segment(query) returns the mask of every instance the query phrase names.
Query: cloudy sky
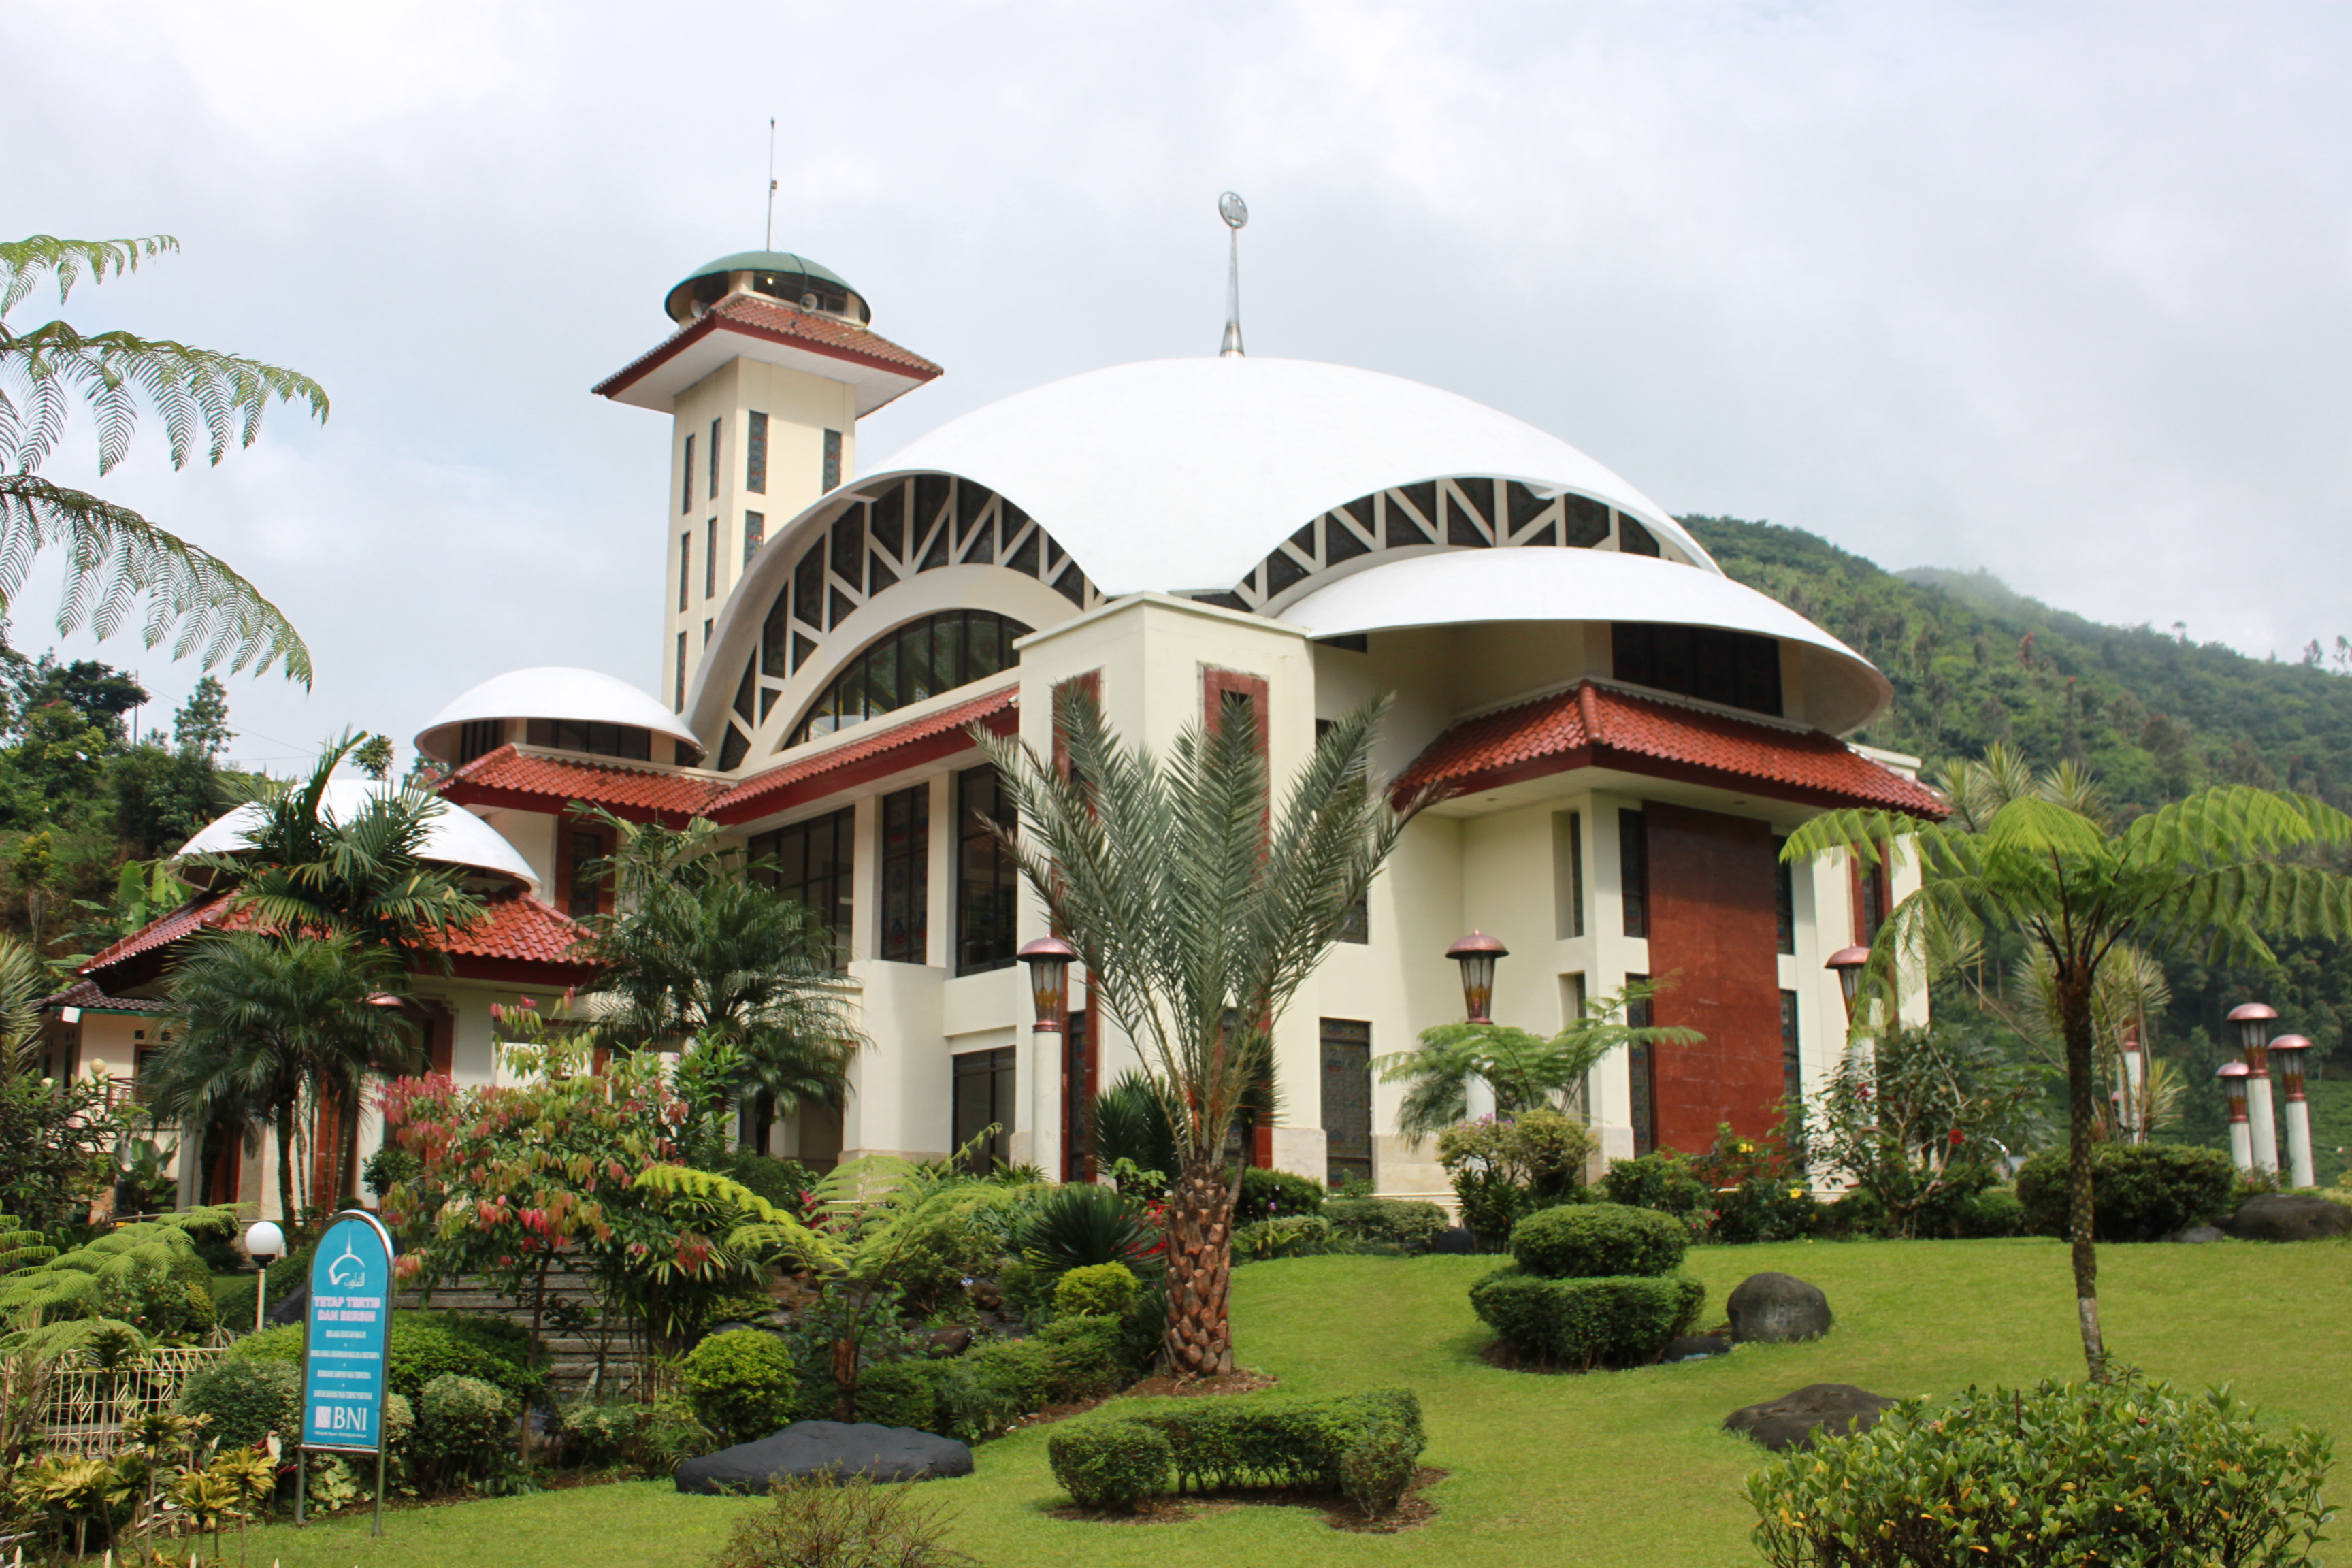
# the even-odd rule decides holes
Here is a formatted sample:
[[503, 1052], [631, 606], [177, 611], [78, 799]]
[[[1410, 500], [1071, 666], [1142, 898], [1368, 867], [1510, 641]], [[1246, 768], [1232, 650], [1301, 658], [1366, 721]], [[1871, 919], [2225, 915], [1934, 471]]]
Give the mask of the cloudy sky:
[[[780, 123], [777, 242], [831, 264], [873, 300], [877, 330], [945, 364], [948, 375], [866, 423], [866, 464], [953, 415], [1049, 379], [1122, 361], [1214, 352], [1223, 300], [1223, 188], [1246, 195], [1245, 321], [1253, 352], [1350, 363], [1429, 381], [1516, 414], [1580, 446], [1668, 506], [1809, 527], [1886, 565], [1989, 566], [2022, 590], [2103, 620], [2172, 626], [2262, 655], [2352, 632], [2343, 383], [2352, 358], [2350, 9], [2276, 5], [992, 4], [756, 6], [14, 3], [0, 20], [10, 71], [0, 233], [176, 234], [185, 252], [73, 300], [71, 317], [265, 356], [315, 374], [335, 399], [323, 428], [278, 411], [258, 444], [212, 470], [170, 473], [152, 432], [107, 489], [255, 577], [310, 638], [320, 677], [307, 696], [276, 678], [231, 681], [236, 757], [285, 768], [347, 722], [407, 738], [449, 695], [501, 668], [555, 661], [656, 683], [667, 420], [590, 397], [587, 387], [663, 337], [666, 286], [709, 257], [760, 243], [770, 116]], [[99, 655], [142, 671], [162, 723], [196, 674], [121, 638]], [[40, 582], [11, 607], [17, 647], [47, 645], [55, 588]], [[80, 446], [47, 470], [61, 482], [96, 482]], [[16, 327], [46, 319], [53, 294], [18, 307]]]

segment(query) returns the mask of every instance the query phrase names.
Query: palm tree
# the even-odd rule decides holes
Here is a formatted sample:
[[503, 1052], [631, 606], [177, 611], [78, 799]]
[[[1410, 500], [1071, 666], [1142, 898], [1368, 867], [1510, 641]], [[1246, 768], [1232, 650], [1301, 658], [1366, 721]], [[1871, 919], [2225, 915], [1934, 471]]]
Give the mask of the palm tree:
[[38, 236], [0, 245], [0, 609], [15, 598], [37, 551], [62, 545], [68, 563], [57, 628], [65, 635], [86, 624], [100, 637], [111, 636], [137, 613], [148, 647], [171, 640], [174, 658], [201, 651], [205, 665], [253, 666], [257, 673], [282, 660], [289, 677], [310, 685], [309, 651], [289, 622], [257, 588], [222, 562], [122, 506], [41, 479], [37, 471], [56, 447], [77, 398], [96, 420], [100, 474], [109, 473], [127, 452], [143, 401], [163, 419], [173, 466], [178, 469], [202, 446], [215, 465], [235, 443], [251, 445], [268, 403], [299, 401], [322, 422], [330, 408], [324, 390], [299, 373], [236, 355], [119, 331], [84, 334], [61, 320], [14, 332], [5, 318], [45, 278], [55, 279], [61, 306], [85, 274], [93, 284], [136, 270], [139, 262], [179, 248], [172, 236], [90, 241]]
[[2069, 1222], [2078, 1321], [2090, 1375], [2105, 1378], [2105, 1354], [2098, 1313], [2091, 1162], [2104, 1084], [2096, 1072], [2094, 1006], [2105, 970], [2129, 943], [2158, 952], [2200, 947], [2221, 957], [2276, 962], [2262, 933], [2343, 937], [2352, 931], [2352, 878], [2298, 859], [2311, 850], [2352, 842], [2352, 817], [2307, 797], [2230, 784], [2208, 789], [2114, 828], [2089, 773], [2070, 763], [2038, 776], [2014, 752], [1996, 744], [1980, 763], [1957, 762], [1939, 782], [1954, 808], [1949, 821], [1930, 822], [1885, 812], [1841, 810], [1812, 819], [1790, 838], [1785, 856], [1792, 860], [1842, 849], [1879, 860], [1911, 852], [1922, 860], [1924, 885], [1899, 903], [1878, 932], [1864, 977], [1870, 998], [1853, 1010], [1858, 1036], [1893, 1008], [1897, 973], [1948, 944], [1953, 931], [2016, 931], [2048, 958], [2052, 1000], [2063, 1046], [2069, 1103]]
[[40, 1004], [50, 990], [49, 974], [34, 948], [12, 937], [0, 938], [0, 1084], [37, 1065], [44, 1016]]
[[614, 832], [616, 849], [600, 869], [614, 881], [615, 914], [592, 918], [584, 953], [602, 967], [590, 990], [609, 999], [596, 1025], [599, 1037], [625, 1050], [691, 1039], [706, 1047], [732, 1046], [745, 1065], [735, 1089], [757, 1096], [761, 1118], [788, 1113], [807, 1103], [839, 1109], [846, 1102], [848, 1068], [861, 1037], [836, 973], [836, 938], [814, 911], [759, 880], [761, 868], [716, 845], [717, 826], [701, 819], [682, 829], [632, 823], [600, 809], [592, 812]]
[[187, 1019], [182, 1037], [158, 1053], [149, 1065], [155, 1117], [189, 1129], [218, 1125], [240, 1130], [250, 1146], [267, 1127], [277, 1131], [279, 1205], [289, 1227], [299, 1225], [301, 1206], [294, 1182], [293, 1152], [299, 1114], [324, 1102], [354, 1109], [368, 1078], [417, 1070], [421, 1048], [396, 1010], [379, 1002], [400, 971], [395, 954], [342, 931], [319, 936], [247, 930], [204, 932], [173, 971], [170, 994]]
[[243, 850], [189, 854], [181, 865], [210, 874], [215, 888], [232, 887], [257, 922], [275, 931], [347, 933], [362, 943], [397, 952], [406, 966], [447, 962], [430, 938], [470, 925], [486, 912], [479, 898], [463, 889], [460, 870], [424, 859], [433, 817], [451, 808], [436, 795], [414, 789], [371, 789], [358, 811], [339, 817], [327, 807], [328, 789], [337, 766], [361, 745], [362, 738], [348, 731], [330, 742], [306, 779], [292, 782], [263, 780], [252, 790]]
[[1139, 1047], [1174, 1135], [1178, 1171], [1168, 1209], [1166, 1352], [1178, 1375], [1213, 1376], [1234, 1370], [1229, 1304], [1232, 1214], [1241, 1171], [1227, 1168], [1227, 1138], [1238, 1114], [1272, 1074], [1271, 1030], [1300, 985], [1322, 960], [1426, 794], [1392, 805], [1370, 774], [1369, 759], [1385, 700], [1334, 722], [1274, 814], [1255, 712], [1246, 703], [1228, 706], [1214, 734], [1188, 728], [1163, 765], [1146, 751], [1123, 747], [1088, 696], [1073, 688], [1055, 705], [1071, 766], [1066, 774], [1024, 746], [974, 730], [1019, 817], [1017, 834], [992, 825], [1087, 971], [1093, 1005]]
[[1423, 1032], [1420, 1049], [1384, 1056], [1375, 1062], [1385, 1082], [1411, 1083], [1400, 1109], [1399, 1131], [1413, 1139], [1430, 1136], [1467, 1119], [1467, 1080], [1482, 1078], [1494, 1090], [1496, 1114], [1504, 1117], [1540, 1108], [1565, 1110], [1582, 1089], [1591, 1068], [1613, 1048], [1658, 1044], [1696, 1044], [1704, 1037], [1696, 1031], [1678, 1026], [1634, 1026], [1622, 1021], [1667, 985], [1661, 982], [1630, 984], [1618, 993], [1586, 1001], [1580, 1017], [1549, 1039], [1516, 1027], [1488, 1023], [1449, 1023]]

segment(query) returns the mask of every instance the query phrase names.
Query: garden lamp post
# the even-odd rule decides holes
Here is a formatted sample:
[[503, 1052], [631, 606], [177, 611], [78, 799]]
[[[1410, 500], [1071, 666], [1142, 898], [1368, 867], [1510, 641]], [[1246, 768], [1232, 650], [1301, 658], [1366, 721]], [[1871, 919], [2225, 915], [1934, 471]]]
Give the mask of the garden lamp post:
[[2268, 1056], [2269, 1026], [2277, 1017], [2276, 1011], [2264, 1004], [2249, 1002], [2235, 1008], [2227, 1016], [2239, 1029], [2242, 1058], [2248, 1070], [2247, 1088], [2253, 1167], [2273, 1173], [2278, 1170], [2276, 1131]]
[[2232, 1166], [2242, 1173], [2252, 1168], [2251, 1136], [2248, 1120], [2246, 1084], [2250, 1069], [2242, 1062], [2230, 1062], [2223, 1065], [2216, 1071], [2228, 1100]]
[[2136, 1144], [2145, 1142], [2147, 1129], [2143, 1124], [2144, 1097], [2142, 1087], [2145, 1080], [2145, 1059], [2137, 1034], [2126, 1037], [2122, 1045], [2120, 1065], [2122, 1077], [2119, 1125], [2128, 1142]]
[[[1456, 961], [1460, 967], [1466, 1019], [1472, 1025], [1491, 1024], [1491, 1009], [1496, 961], [1508, 955], [1508, 949], [1498, 940], [1475, 928], [1471, 933], [1455, 941], [1446, 951], [1446, 956]], [[1476, 1121], [1494, 1116], [1496, 1104], [1492, 1084], [1482, 1076], [1473, 1073], [1464, 1078], [1465, 1120]]]
[[278, 1225], [262, 1219], [248, 1228], [244, 1237], [247, 1249], [257, 1264], [257, 1298], [255, 1312], [255, 1331], [257, 1334], [264, 1328], [267, 1293], [267, 1271], [270, 1264], [285, 1253], [284, 1235]]
[[1824, 965], [1837, 976], [1849, 1024], [1852, 1022], [1863, 973], [1870, 955], [1870, 948], [1856, 945], [1842, 949], [1832, 954]]
[[2316, 1186], [2313, 1152], [2310, 1119], [2305, 1085], [2305, 1058], [2313, 1045], [2305, 1037], [2288, 1034], [2271, 1040], [2269, 1049], [2275, 1055], [2285, 1097], [2284, 1114], [2288, 1143], [2290, 1185], [2296, 1188]]
[[1034, 1005], [1032, 1106], [1032, 1157], [1049, 1181], [1062, 1180], [1063, 1041], [1068, 998], [1068, 972], [1076, 952], [1067, 942], [1049, 934], [1021, 946], [1016, 955], [1029, 969]]

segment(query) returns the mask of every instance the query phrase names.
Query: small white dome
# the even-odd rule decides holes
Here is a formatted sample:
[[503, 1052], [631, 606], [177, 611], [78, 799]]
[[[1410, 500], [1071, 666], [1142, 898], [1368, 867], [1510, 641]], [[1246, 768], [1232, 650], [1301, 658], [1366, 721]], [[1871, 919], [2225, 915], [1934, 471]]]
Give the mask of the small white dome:
[[446, 705], [415, 736], [417, 750], [446, 763], [453, 755], [449, 732], [466, 722], [490, 720], [539, 719], [611, 723], [639, 728], [700, 748], [695, 733], [673, 712], [647, 693], [620, 679], [593, 670], [567, 667], [537, 667], [508, 672], [478, 684]]
[[1401, 377], [1322, 363], [1238, 356], [1146, 362], [1091, 372], [1005, 398], [945, 424], [856, 482], [862, 492], [896, 476], [925, 472], [956, 473], [1002, 494], [1044, 525], [1104, 594], [1229, 589], [1280, 542], [1320, 513], [1383, 489], [1444, 478], [1475, 476], [1516, 479], [1542, 490], [1573, 489], [1633, 515], [1709, 574], [1720, 570], [1668, 512], [1601, 464], [1552, 435], [1470, 399]]
[[[423, 858], [442, 864], [504, 875], [523, 883], [536, 895], [541, 889], [541, 881], [527, 861], [504, 837], [475, 815], [436, 801], [439, 809], [429, 817]], [[261, 807], [248, 802], [215, 818], [184, 845], [175, 858], [200, 852], [234, 854], [250, 847], [249, 829], [261, 819]], [[331, 780], [320, 809], [329, 819], [342, 820], [360, 811], [370, 795], [391, 793], [394, 786], [365, 780]]]
[[1803, 658], [1806, 722], [1839, 735], [1869, 722], [1892, 699], [1886, 677], [1837, 638], [1769, 596], [1725, 576], [1702, 574], [1653, 558], [1584, 550], [1465, 550], [1420, 555], [1357, 572], [1308, 594], [1278, 617], [1321, 637], [1412, 627], [1488, 622], [1645, 622], [1708, 626], [1764, 635], [1800, 647]]

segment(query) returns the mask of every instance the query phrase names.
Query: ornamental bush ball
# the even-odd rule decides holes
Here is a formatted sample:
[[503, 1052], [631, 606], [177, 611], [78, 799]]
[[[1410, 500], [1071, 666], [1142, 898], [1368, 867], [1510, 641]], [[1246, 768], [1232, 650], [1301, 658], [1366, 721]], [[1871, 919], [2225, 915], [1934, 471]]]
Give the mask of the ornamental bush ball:
[[1811, 1284], [1783, 1273], [1769, 1272], [1750, 1276], [1732, 1290], [1727, 1305], [1733, 1340], [1742, 1342], [1793, 1342], [1818, 1338], [1829, 1331], [1834, 1321], [1823, 1292]]

